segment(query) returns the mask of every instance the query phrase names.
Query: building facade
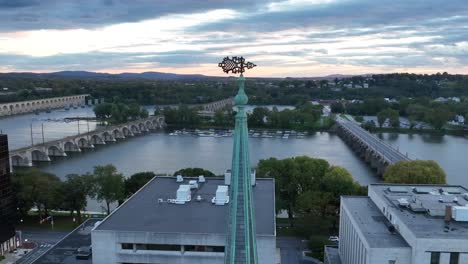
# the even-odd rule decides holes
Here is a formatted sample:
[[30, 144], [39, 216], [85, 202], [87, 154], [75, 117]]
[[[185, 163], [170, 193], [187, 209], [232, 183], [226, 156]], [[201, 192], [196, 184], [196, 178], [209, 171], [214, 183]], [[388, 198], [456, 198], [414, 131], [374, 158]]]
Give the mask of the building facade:
[[355, 197], [345, 196], [341, 198], [339, 244], [338, 248], [325, 247], [325, 264], [371, 264], [375, 263], [396, 264], [468, 264], [468, 189], [461, 186], [439, 185], [407, 185], [385, 184], [369, 184], [368, 197]]
[[7, 135], [0, 134], [0, 255], [5, 255], [3, 254], [15, 248], [16, 248], [15, 237], [16, 208], [14, 195], [11, 183], [9, 158], [8, 143]]

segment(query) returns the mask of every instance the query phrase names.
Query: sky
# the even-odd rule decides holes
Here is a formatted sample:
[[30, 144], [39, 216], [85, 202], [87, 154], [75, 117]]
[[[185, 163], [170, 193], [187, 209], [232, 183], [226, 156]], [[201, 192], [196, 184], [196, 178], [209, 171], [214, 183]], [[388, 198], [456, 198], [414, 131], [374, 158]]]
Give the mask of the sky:
[[66, 70], [80, 70], [115, 73], [155, 71], [190, 74], [225, 75], [216, 65], [226, 56], [242, 56], [259, 66], [246, 72], [246, 76], [271, 77], [309, 77], [333, 74], [363, 74], [401, 72], [428, 73], [444, 72], [468, 74], [468, 0], [228, 0], [0, 0], [0, 72], [48, 72]]

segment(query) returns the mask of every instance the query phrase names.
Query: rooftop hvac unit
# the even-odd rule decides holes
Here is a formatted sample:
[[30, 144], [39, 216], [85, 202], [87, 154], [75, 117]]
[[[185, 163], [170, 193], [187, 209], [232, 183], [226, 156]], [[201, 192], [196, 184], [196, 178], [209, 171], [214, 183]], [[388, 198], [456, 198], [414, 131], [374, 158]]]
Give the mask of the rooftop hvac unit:
[[223, 205], [228, 203], [229, 201], [228, 190], [228, 186], [223, 185], [219, 185], [217, 188], [216, 192], [216, 196], [212, 198], [212, 203], [216, 205]]
[[198, 188], [198, 184], [196, 180], [190, 180], [189, 183], [190, 189], [196, 189]]
[[399, 204], [399, 206], [404, 207], [408, 207], [409, 205], [409, 201], [405, 198], [400, 198], [397, 200]]
[[204, 176], [203, 175], [199, 175], [201, 176], [198, 176], [198, 181], [199, 183], [203, 183], [207, 181], [206, 180]]
[[468, 207], [466, 206], [452, 206], [452, 218], [456, 221], [468, 222]]
[[191, 196], [190, 185], [180, 185], [177, 191], [176, 196], [175, 204], [185, 204], [185, 202], [187, 202], [191, 201]]
[[177, 175], [176, 178], [176, 182], [181, 183], [179, 182], [183, 182], [183, 177], [181, 175]]

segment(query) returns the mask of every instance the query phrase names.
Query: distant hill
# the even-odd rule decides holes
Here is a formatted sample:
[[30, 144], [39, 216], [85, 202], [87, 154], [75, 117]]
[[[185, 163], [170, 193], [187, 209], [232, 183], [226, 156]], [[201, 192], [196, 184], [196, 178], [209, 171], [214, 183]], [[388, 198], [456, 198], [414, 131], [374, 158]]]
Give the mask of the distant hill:
[[41, 77], [52, 78], [56, 77], [67, 78], [99, 78], [106, 79], [133, 78], [161, 80], [173, 80], [192, 79], [196, 79], [209, 78], [211, 77], [199, 74], [180, 74], [157, 72], [129, 73], [121, 73], [117, 74], [103, 73], [84, 71], [59, 71], [61, 72], [43, 73], [32, 73], [28, 72], [18, 73], [0, 73], [0, 75], [6, 75], [30, 77]]

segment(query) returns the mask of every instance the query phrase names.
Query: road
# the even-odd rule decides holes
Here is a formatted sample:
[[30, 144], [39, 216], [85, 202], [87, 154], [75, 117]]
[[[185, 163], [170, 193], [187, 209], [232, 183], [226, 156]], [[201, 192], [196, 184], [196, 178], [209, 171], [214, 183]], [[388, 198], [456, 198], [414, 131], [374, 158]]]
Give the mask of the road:
[[411, 160], [400, 152], [378, 138], [362, 128], [354, 122], [345, 120], [341, 118], [337, 118], [338, 123], [344, 128], [359, 138], [373, 149], [380, 153], [383, 156], [392, 164], [400, 161], [407, 160]]
[[281, 258], [281, 264], [309, 264], [322, 263], [320, 262], [315, 262], [302, 259], [302, 251], [307, 248], [307, 243], [298, 238], [294, 237], [277, 237], [276, 242], [277, 240], [277, 247], [280, 248]]
[[30, 264], [32, 263], [48, 250], [56, 243], [68, 234], [68, 232], [55, 231], [43, 230], [39, 230], [33, 229], [35, 230], [22, 230], [22, 238], [23, 240], [27, 239], [28, 242], [35, 242], [38, 246], [33, 250], [29, 253], [17, 261], [16, 260], [16, 264]]

